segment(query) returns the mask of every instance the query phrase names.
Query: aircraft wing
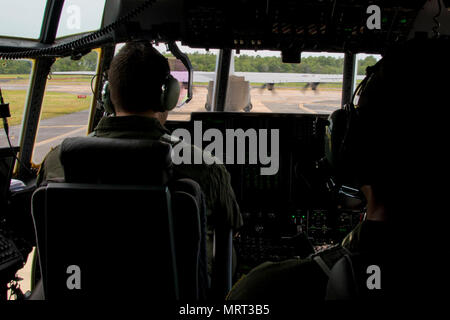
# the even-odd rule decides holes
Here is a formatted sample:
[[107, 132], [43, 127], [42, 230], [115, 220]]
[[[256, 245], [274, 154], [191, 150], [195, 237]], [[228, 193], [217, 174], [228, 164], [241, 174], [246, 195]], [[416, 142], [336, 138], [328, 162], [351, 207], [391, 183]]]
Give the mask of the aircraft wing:
[[[343, 74], [313, 74], [291, 73], [274, 73], [252, 72], [235, 72], [234, 75], [244, 77], [248, 81], [252, 83], [308, 83], [312, 82], [325, 83], [334, 83], [343, 81]], [[194, 82], [207, 82], [215, 80], [215, 72], [194, 72]], [[362, 80], [365, 76], [358, 75], [356, 80]]]
[[194, 71], [194, 76], [193, 81], [196, 82], [205, 82], [214, 81], [215, 79], [215, 74], [214, 72], [210, 72]]

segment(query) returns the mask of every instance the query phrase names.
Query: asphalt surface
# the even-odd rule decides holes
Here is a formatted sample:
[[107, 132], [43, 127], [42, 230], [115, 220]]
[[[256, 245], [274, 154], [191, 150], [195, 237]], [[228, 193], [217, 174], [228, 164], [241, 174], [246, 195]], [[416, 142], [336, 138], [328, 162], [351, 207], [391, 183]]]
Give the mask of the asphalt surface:
[[[59, 84], [46, 84], [46, 91], [59, 92], [64, 92], [73, 94], [88, 95], [92, 94], [90, 87], [84, 83], [78, 84], [77, 83], [68, 85], [63, 83]], [[6, 82], [1, 84], [2, 86], [2, 90], [28, 90], [30, 84], [26, 83], [10, 83]]]
[[[49, 150], [62, 142], [66, 137], [81, 136], [85, 136], [87, 132], [87, 126], [89, 114], [88, 110], [42, 120], [40, 123], [35, 143], [35, 149], [33, 155], [32, 161], [37, 164], [41, 163], [41, 162]], [[10, 127], [9, 134], [12, 145], [18, 145], [20, 141], [21, 124], [19, 125]], [[0, 146], [2, 147], [7, 146], [7, 141], [3, 130], [0, 134]]]

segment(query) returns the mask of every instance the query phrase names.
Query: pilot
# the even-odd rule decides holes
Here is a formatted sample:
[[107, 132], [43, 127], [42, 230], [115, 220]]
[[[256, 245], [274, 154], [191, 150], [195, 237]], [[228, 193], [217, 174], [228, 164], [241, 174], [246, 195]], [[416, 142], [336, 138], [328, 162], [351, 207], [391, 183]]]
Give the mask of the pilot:
[[[304, 259], [292, 259], [279, 262], [266, 262], [253, 269], [235, 284], [228, 296], [229, 300], [283, 301], [296, 300], [296, 308], [300, 302], [307, 300], [322, 301], [329, 298], [330, 278], [338, 268], [333, 268], [345, 255], [370, 257], [382, 262], [376, 278], [371, 279], [369, 269], [364, 269], [360, 276], [359, 288], [367, 287], [368, 294], [382, 293], [377, 297], [393, 298], [397, 301], [405, 298], [426, 299], [440, 294], [436, 286], [448, 287], [442, 283], [449, 278], [441, 260], [442, 252], [448, 251], [445, 227], [441, 213], [449, 211], [441, 209], [449, 195], [439, 191], [445, 184], [438, 185], [436, 181], [444, 181], [443, 172], [448, 165], [443, 163], [443, 146], [448, 145], [446, 129], [448, 120], [448, 79], [444, 78], [450, 74], [450, 53], [448, 41], [441, 39], [423, 39], [415, 38], [391, 48], [376, 65], [368, 69], [366, 78], [355, 93], [353, 104], [345, 111], [339, 111], [343, 116], [340, 123], [335, 115], [331, 117], [330, 134], [336, 134], [341, 127], [343, 134], [330, 142], [340, 141], [336, 150], [339, 163], [333, 166], [343, 182], [359, 187], [367, 201], [365, 219], [338, 245]], [[378, 282], [378, 287], [372, 287], [372, 281]], [[335, 296], [330, 299], [339, 299], [343, 297]]]
[[[115, 116], [103, 117], [91, 135], [96, 137], [139, 139], [163, 139], [167, 141], [172, 138], [169, 131], [164, 126], [169, 111], [161, 108], [161, 101], [162, 87], [170, 72], [169, 65], [167, 59], [148, 43], [138, 42], [130, 42], [125, 45], [112, 60], [108, 73], [110, 98], [115, 112]], [[207, 211], [208, 247], [208, 256], [212, 257], [212, 237], [214, 226], [220, 223], [237, 230], [243, 223], [240, 211], [230, 181], [230, 175], [222, 164], [181, 164], [174, 166], [174, 177], [179, 178], [190, 178], [198, 183], [205, 195]], [[59, 159], [59, 145], [48, 153], [41, 166], [38, 176], [37, 183], [41, 185], [47, 182], [56, 182], [64, 180], [64, 172]], [[193, 153], [198, 152], [202, 153], [202, 149], [192, 146]], [[209, 271], [211, 271], [211, 259], [208, 260]]]

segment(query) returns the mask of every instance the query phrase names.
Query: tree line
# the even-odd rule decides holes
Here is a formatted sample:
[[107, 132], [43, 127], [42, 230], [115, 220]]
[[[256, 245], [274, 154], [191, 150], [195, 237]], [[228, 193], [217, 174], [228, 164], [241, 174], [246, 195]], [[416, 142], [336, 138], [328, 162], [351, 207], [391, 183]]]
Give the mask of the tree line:
[[[302, 73], [325, 74], [342, 74], [344, 59], [327, 56], [320, 56], [316, 57], [312, 56], [303, 58], [300, 64], [283, 63], [279, 57], [266, 57], [256, 56], [240, 55], [235, 57], [235, 71], [240, 72], [264, 72], [287, 73]], [[194, 70], [201, 71], [215, 71], [216, 55], [211, 53], [206, 54], [194, 53], [189, 55]], [[363, 59], [358, 60], [358, 75], [365, 75], [365, 69], [369, 66], [374, 65], [377, 61], [374, 56], [368, 56]]]
[[[302, 62], [299, 64], [282, 63], [280, 57], [268, 57], [241, 55], [235, 56], [235, 71], [240, 72], [266, 72], [289, 73], [339, 74], [341, 74], [343, 69], [343, 58], [328, 57], [324, 56], [314, 57], [313, 56], [302, 58]], [[79, 60], [72, 60], [68, 57], [59, 59], [52, 65], [52, 71], [95, 71], [97, 63], [97, 52], [93, 51], [83, 57]], [[198, 53], [192, 53], [188, 55], [195, 71], [207, 71], [211, 72], [215, 71], [216, 55], [211, 53], [204, 54]], [[29, 74], [31, 71], [31, 61], [23, 60], [5, 60], [0, 62], [0, 74]], [[358, 74], [363, 75], [367, 66], [375, 64], [377, 60], [372, 56], [367, 56], [366, 58], [358, 60]], [[170, 54], [165, 55], [170, 57]]]
[[[97, 64], [97, 52], [92, 51], [78, 60], [73, 60], [69, 57], [57, 59], [51, 68], [51, 72], [68, 71], [95, 71]], [[32, 66], [31, 60], [0, 60], [0, 74], [30, 74]]]

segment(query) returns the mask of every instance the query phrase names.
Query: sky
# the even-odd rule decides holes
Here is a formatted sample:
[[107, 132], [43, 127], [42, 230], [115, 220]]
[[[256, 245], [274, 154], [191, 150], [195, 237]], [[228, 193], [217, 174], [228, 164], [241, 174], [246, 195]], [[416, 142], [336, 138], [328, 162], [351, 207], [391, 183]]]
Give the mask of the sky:
[[[42, 18], [44, 13], [46, 2], [45, 0], [35, 0], [31, 1], [23, 0], [0, 0], [0, 34], [9, 36], [13, 36], [34, 38], [38, 38], [40, 33], [42, 22]], [[16, 13], [20, 11], [20, 15]]]
[[[35, 39], [39, 38], [46, 4], [47, 0], [0, 0], [0, 35], [28, 38]], [[99, 29], [105, 3], [105, 0], [66, 0], [63, 7], [59, 24], [57, 37]]]

